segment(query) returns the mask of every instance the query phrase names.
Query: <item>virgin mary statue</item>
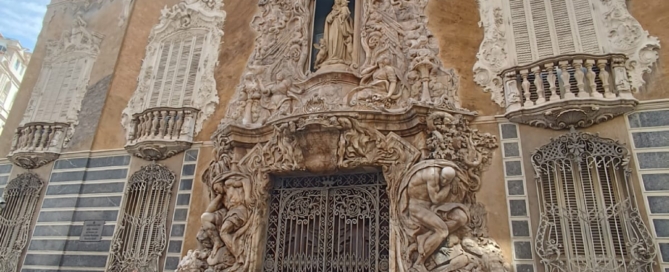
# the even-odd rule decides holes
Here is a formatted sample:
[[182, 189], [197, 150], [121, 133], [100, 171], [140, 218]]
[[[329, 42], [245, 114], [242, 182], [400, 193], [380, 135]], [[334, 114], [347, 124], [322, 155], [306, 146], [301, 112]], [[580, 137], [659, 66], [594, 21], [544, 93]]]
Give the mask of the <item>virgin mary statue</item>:
[[351, 12], [348, 7], [349, 0], [336, 0], [330, 13], [327, 15], [324, 30], [324, 34], [318, 46], [320, 50], [316, 60], [316, 68], [328, 65], [339, 64], [350, 65], [352, 60], [353, 42], [353, 31], [352, 20], [350, 16]]

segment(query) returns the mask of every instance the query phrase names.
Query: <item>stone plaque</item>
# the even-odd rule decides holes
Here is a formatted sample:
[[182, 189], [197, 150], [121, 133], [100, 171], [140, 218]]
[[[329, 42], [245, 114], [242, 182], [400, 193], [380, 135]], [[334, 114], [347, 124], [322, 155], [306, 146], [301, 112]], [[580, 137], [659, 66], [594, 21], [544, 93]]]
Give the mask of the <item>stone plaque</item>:
[[101, 241], [102, 232], [104, 227], [105, 221], [84, 221], [84, 224], [82, 232], [80, 237], [80, 241], [89, 242], [97, 242]]

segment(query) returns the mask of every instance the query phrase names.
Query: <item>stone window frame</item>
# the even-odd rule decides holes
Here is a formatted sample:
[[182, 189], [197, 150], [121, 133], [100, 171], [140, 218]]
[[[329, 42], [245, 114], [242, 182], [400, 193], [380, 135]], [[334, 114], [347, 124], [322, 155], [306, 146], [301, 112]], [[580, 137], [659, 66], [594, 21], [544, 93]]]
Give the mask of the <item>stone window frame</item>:
[[[511, 2], [523, 1], [525, 11], [531, 10], [529, 2], [542, 3], [546, 6], [551, 6], [550, 1], [546, 0], [479, 0], [479, 9], [481, 20], [478, 25], [483, 29], [484, 36], [477, 54], [477, 61], [473, 67], [474, 75], [474, 81], [483, 88], [485, 92], [490, 92], [492, 100], [502, 107], [506, 105], [503, 88], [502, 71], [516, 66], [552, 57], [548, 56], [539, 57], [536, 52], [536, 44], [531, 40], [534, 35], [532, 30], [536, 23], [530, 18], [526, 18], [531, 51], [535, 55], [529, 60], [521, 61], [517, 58]], [[595, 30], [600, 49], [600, 54], [620, 53], [626, 55], [628, 59], [626, 64], [630, 69], [629, 75], [632, 87], [635, 92], [640, 90], [645, 83], [643, 75], [652, 71], [652, 67], [659, 57], [658, 50], [660, 46], [659, 39], [650, 35], [630, 13], [627, 8], [625, 0], [560, 0], [565, 3], [579, 3], [587, 1], [593, 14]], [[552, 19], [553, 13], [547, 13], [547, 27], [550, 31], [554, 49], [558, 44], [555, 25]], [[575, 38], [575, 52], [564, 53], [554, 50], [554, 56], [574, 54], [591, 54], [596, 51], [588, 52], [581, 49], [579, 41]], [[578, 23], [573, 15], [574, 8], [570, 8], [569, 12], [573, 38], [577, 36], [575, 31]]]

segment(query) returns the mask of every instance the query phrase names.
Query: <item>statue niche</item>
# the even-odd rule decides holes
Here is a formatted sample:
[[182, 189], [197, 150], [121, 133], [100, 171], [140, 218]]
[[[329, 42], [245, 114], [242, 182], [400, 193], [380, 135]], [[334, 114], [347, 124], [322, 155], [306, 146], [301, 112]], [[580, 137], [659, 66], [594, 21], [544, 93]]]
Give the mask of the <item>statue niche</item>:
[[349, 7], [349, 0], [335, 0], [330, 12], [326, 17], [323, 29], [323, 35], [320, 39], [319, 43], [313, 46], [318, 50], [314, 65], [316, 70], [327, 67], [332, 67], [328, 69], [337, 69], [345, 71], [352, 62], [353, 50], [353, 39], [354, 35], [353, 28], [353, 21], [351, 15], [351, 11]]

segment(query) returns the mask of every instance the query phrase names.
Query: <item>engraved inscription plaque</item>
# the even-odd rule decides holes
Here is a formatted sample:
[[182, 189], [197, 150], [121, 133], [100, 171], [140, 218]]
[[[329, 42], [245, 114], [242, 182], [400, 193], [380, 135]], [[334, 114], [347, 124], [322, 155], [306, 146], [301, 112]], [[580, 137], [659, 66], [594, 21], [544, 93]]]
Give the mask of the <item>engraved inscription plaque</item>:
[[82, 232], [80, 237], [80, 241], [87, 242], [97, 242], [101, 241], [102, 232], [104, 227], [105, 221], [85, 221], [84, 224]]

